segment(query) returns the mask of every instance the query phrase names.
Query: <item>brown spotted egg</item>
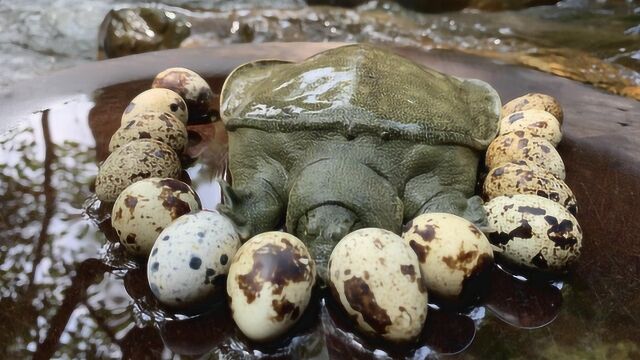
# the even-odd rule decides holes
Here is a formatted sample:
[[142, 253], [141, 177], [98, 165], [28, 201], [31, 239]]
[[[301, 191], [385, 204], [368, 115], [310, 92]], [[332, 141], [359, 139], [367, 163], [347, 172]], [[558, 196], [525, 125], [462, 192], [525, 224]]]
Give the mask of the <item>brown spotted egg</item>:
[[562, 205], [575, 215], [577, 212], [577, 204], [575, 196], [565, 182], [557, 178], [548, 172], [536, 167], [531, 167], [526, 164], [510, 163], [506, 163], [490, 170], [483, 184], [483, 195], [486, 200], [490, 200], [496, 197], [506, 195], [527, 194], [541, 196], [554, 201]]
[[536, 137], [532, 137], [524, 131], [520, 130], [498, 136], [489, 146], [486, 153], [485, 164], [487, 168], [491, 169], [510, 162], [525, 163], [530, 166], [542, 168], [563, 181], [565, 178], [565, 167], [561, 157], [552, 144], [543, 138]]
[[559, 204], [548, 199], [533, 195], [513, 195], [496, 197], [485, 204], [485, 209], [487, 214], [488, 226], [485, 230], [491, 243], [498, 248], [497, 253], [508, 262], [531, 269], [553, 272], [560, 272], [565, 270], [577, 261], [580, 254], [582, 242], [582, 231], [574, 216]]
[[540, 137], [546, 139], [556, 147], [562, 138], [562, 134], [559, 121], [551, 114], [543, 110], [531, 109], [513, 113], [501, 119], [499, 134], [502, 135], [511, 132], [521, 130], [529, 133], [533, 136]]
[[162, 303], [169, 306], [182, 308], [195, 305], [199, 305], [216, 295], [224, 293], [224, 282], [219, 281], [229, 272], [231, 261], [241, 244], [238, 233], [230, 220], [216, 211], [198, 211], [181, 216], [165, 228], [158, 237], [152, 249], [147, 265], [147, 275], [150, 288], [157, 299]]
[[158, 74], [153, 81], [152, 88], [164, 88], [172, 90], [177, 93], [184, 99], [187, 104], [190, 122], [201, 122], [208, 119], [210, 103], [213, 98], [213, 93], [207, 82], [196, 73], [188, 69], [176, 67], [167, 69]]
[[145, 91], [136, 96], [126, 107], [121, 119], [121, 125], [124, 126], [136, 115], [150, 112], [169, 113], [173, 115], [185, 125], [188, 119], [188, 114], [187, 105], [181, 96], [174, 91], [163, 88], [153, 88]]
[[283, 334], [300, 319], [309, 302], [316, 275], [315, 264], [304, 244], [296, 237], [287, 233], [274, 231], [259, 234], [248, 240], [238, 251], [232, 261], [227, 281], [227, 291], [233, 318], [239, 329], [249, 338], [255, 341], [265, 341], [273, 339]]
[[200, 199], [191, 187], [181, 181], [169, 178], [150, 178], [138, 181], [127, 187], [117, 198], [112, 209], [112, 224], [118, 235], [121, 243], [129, 253], [139, 256], [148, 256], [155, 241], [161, 231], [174, 220], [183, 215], [201, 209]]
[[177, 154], [167, 145], [156, 140], [147, 139], [133, 141], [115, 150], [101, 165], [95, 183], [95, 191], [99, 200], [107, 202], [113, 202], [125, 188], [137, 181], [152, 177], [163, 177], [176, 178], [180, 175], [181, 167]]
[[170, 113], [148, 112], [134, 115], [114, 133], [109, 144], [109, 151], [112, 152], [116, 149], [134, 140], [143, 139], [152, 139], [160, 141], [170, 146], [176, 153], [180, 154], [185, 150], [188, 140], [188, 136], [186, 127], [183, 123]]
[[426, 320], [428, 298], [421, 274], [417, 256], [409, 246], [401, 237], [387, 230], [372, 228], [365, 228], [353, 232], [344, 237], [335, 247], [330, 257], [328, 269], [329, 282], [333, 295], [349, 315], [354, 318], [359, 329], [364, 333], [396, 342], [408, 341], [418, 336]]
[[405, 225], [402, 237], [407, 244], [414, 250], [419, 260], [422, 277], [430, 293], [443, 299], [462, 300], [472, 300], [477, 296], [483, 285], [487, 272], [493, 264], [493, 251], [491, 245], [484, 234], [472, 223], [465, 219], [452, 214], [442, 213], [427, 213], [417, 217]]
[[559, 102], [553, 97], [545, 94], [535, 93], [530, 93], [512, 100], [507, 103], [502, 107], [501, 118], [502, 118], [516, 112], [525, 110], [534, 109], [543, 110], [552, 114], [562, 125], [563, 121], [563, 111]]

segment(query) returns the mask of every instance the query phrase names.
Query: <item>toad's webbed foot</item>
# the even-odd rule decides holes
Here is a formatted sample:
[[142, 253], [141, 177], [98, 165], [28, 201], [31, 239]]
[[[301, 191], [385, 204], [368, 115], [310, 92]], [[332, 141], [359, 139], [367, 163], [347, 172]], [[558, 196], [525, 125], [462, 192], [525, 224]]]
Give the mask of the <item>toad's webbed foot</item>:
[[475, 195], [467, 199], [462, 193], [454, 191], [438, 194], [422, 206], [416, 216], [425, 213], [433, 213], [437, 212], [442, 213], [449, 213], [463, 217], [479, 227], [485, 226], [487, 221], [482, 199], [479, 196]]
[[438, 177], [428, 174], [424, 174], [413, 179], [406, 185], [404, 196], [404, 203], [405, 207], [404, 220], [406, 222], [424, 213], [434, 213], [436, 212], [449, 213], [463, 217], [478, 226], [486, 225], [486, 215], [483, 206], [483, 200], [478, 196], [469, 196], [453, 186], [445, 186], [441, 185]]

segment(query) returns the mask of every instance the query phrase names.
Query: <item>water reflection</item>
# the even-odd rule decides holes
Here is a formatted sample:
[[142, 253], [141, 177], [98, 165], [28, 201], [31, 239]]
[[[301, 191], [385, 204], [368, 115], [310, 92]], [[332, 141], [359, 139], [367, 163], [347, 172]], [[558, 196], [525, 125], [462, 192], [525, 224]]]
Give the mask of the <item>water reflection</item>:
[[[0, 317], [4, 332], [0, 332], [0, 358], [166, 358], [189, 357], [232, 358], [390, 358], [424, 359], [463, 352], [458, 356], [476, 358], [585, 358], [594, 353], [601, 358], [639, 358], [637, 308], [638, 310], [637, 274], [628, 272], [635, 263], [619, 262], [603, 271], [593, 265], [595, 261], [613, 258], [619, 261], [623, 245], [610, 240], [596, 249], [596, 228], [587, 229], [593, 222], [585, 222], [585, 252], [579, 268], [565, 283], [516, 278], [496, 267], [485, 303], [469, 309], [442, 310], [432, 304], [424, 331], [417, 344], [400, 349], [363, 337], [356, 332], [348, 319], [335, 305], [325, 289], [318, 289], [303, 321], [283, 341], [267, 346], [252, 343], [243, 337], [233, 324], [224, 297], [214, 299], [215, 304], [198, 315], [172, 312], [158, 304], [148, 288], [144, 265], [128, 257], [119, 245], [110, 225], [109, 210], [95, 199], [90, 187], [109, 138], [119, 123], [119, 113], [136, 93], [148, 86], [148, 80], [104, 88], [94, 99], [80, 98], [38, 114], [11, 131], [0, 135]], [[220, 199], [219, 189], [211, 180], [224, 175], [226, 134], [217, 123], [190, 128], [193, 137], [188, 154], [199, 159], [188, 172], [206, 207], [213, 208]], [[584, 147], [582, 156], [568, 164], [597, 159]], [[598, 197], [583, 198], [593, 210]], [[620, 175], [619, 181], [638, 181], [631, 177], [626, 180]], [[219, 88], [222, 79], [215, 79], [215, 88]]]
[[[361, 358], [383, 357], [389, 354], [412, 358], [432, 357], [436, 352], [453, 353], [463, 350], [471, 341], [475, 330], [474, 322], [465, 315], [439, 313], [435, 309], [422, 341], [427, 345], [410, 350], [378, 349], [374, 342], [360, 338], [339, 313], [324, 305], [330, 298], [325, 290], [317, 290], [312, 303], [300, 322], [284, 340], [269, 345], [255, 344], [245, 338], [234, 326], [224, 297], [201, 315], [175, 313], [162, 307], [149, 291], [144, 265], [126, 255], [114, 236], [109, 219], [109, 209], [95, 199], [90, 186], [97, 171], [96, 163], [114, 122], [119, 123], [118, 112], [103, 110], [122, 107], [143, 84], [134, 83], [125, 88], [107, 88], [97, 94], [95, 104], [85, 97], [43, 112], [38, 120], [23, 123], [0, 139], [2, 158], [0, 164], [3, 210], [0, 230], [2, 245], [0, 318], [11, 327], [1, 335], [3, 358], [27, 357], [42, 358], [136, 357], [141, 355], [168, 358], [176, 354], [195, 356], [210, 353], [223, 357], [320, 358], [339, 356], [344, 348], [360, 347]], [[194, 139], [189, 154], [200, 159], [188, 171], [194, 186], [203, 198], [204, 206], [213, 209], [220, 200], [220, 190], [213, 180], [224, 175], [226, 148], [226, 136], [219, 123], [190, 128]], [[444, 328], [438, 323], [447, 323], [449, 327]], [[442, 318], [448, 321], [433, 321]]]
[[488, 295], [486, 300], [487, 308], [499, 318], [512, 326], [527, 329], [539, 328], [547, 325], [554, 321], [559, 313], [562, 302], [562, 295], [559, 289], [545, 281], [529, 280], [521, 276], [513, 276], [497, 268], [491, 274]]
[[[0, 139], [0, 193], [2, 197], [0, 224], [1, 260], [0, 288], [3, 323], [10, 327], [2, 338], [4, 358], [19, 357], [45, 352], [47, 342], [58, 343], [55, 332], [57, 318], [67, 322], [68, 316], [61, 316], [65, 305], [69, 303], [78, 264], [95, 256], [102, 243], [100, 234], [82, 216], [83, 201], [90, 193], [86, 185], [97, 169], [92, 151], [91, 137], [86, 137], [86, 114], [92, 103], [82, 101], [59, 109], [43, 111], [38, 118], [21, 124], [16, 128], [2, 135]], [[99, 335], [82, 338], [66, 336], [62, 339], [75, 349], [88, 341], [105, 346], [110, 343]], [[91, 330], [91, 321], [85, 321], [88, 316], [79, 310], [74, 312], [74, 322], [69, 322], [69, 332], [79, 328], [86, 333]], [[17, 319], [13, 319], [13, 314], [21, 314]]]

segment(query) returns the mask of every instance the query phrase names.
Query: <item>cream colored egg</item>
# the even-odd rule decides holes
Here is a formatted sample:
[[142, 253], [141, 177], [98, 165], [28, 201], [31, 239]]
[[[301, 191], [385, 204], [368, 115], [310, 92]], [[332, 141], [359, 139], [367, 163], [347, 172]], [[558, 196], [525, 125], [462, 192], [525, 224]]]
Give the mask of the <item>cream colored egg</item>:
[[172, 90], [180, 95], [185, 101], [187, 105], [189, 113], [189, 122], [199, 122], [209, 120], [209, 110], [213, 97], [213, 93], [207, 82], [203, 78], [193, 71], [185, 68], [176, 67], [167, 69], [158, 74], [155, 78], [152, 84], [152, 88], [164, 88]]
[[287, 233], [274, 231], [256, 235], [243, 244], [234, 257], [228, 275], [227, 288], [233, 319], [241, 331], [249, 338], [255, 341], [268, 341], [282, 335], [298, 321], [304, 312], [309, 302], [316, 275], [315, 264], [304, 244], [296, 237]]
[[368, 334], [396, 342], [409, 341], [419, 335], [426, 319], [428, 298], [421, 274], [417, 256], [401, 237], [387, 230], [372, 228], [365, 228], [353, 232], [344, 237], [335, 247], [330, 257], [328, 269], [329, 281], [333, 295], [351, 317], [356, 320], [358, 328]]
[[485, 236], [474, 224], [463, 218], [448, 213], [427, 213], [417, 217], [405, 225], [402, 237], [407, 244], [413, 249], [418, 257], [422, 276], [430, 293], [444, 299], [463, 300], [472, 300], [477, 296], [493, 263], [493, 253], [491, 245]]
[[561, 180], [565, 180], [565, 167], [561, 157], [551, 143], [544, 139], [536, 137], [532, 137], [524, 131], [519, 130], [499, 136], [489, 145], [486, 153], [485, 164], [487, 168], [491, 169], [510, 162], [525, 163], [531, 166], [541, 168], [549, 172]]
[[229, 272], [231, 261], [241, 244], [238, 233], [230, 220], [216, 211], [199, 211], [183, 215], [166, 227], [157, 238], [147, 264], [147, 274], [149, 285], [156, 298], [165, 305], [184, 308], [201, 303], [220, 293], [224, 294], [224, 282], [219, 281]]
[[562, 139], [562, 134], [559, 121], [551, 114], [543, 110], [531, 109], [513, 113], [501, 119], [499, 134], [502, 135], [511, 132], [520, 130], [528, 132], [533, 136], [544, 138], [556, 147]]
[[170, 113], [176, 117], [180, 121], [186, 125], [188, 118], [188, 112], [185, 100], [177, 93], [169, 89], [161, 88], [153, 88], [145, 91], [136, 96], [129, 104], [126, 108], [121, 118], [121, 126], [126, 125], [135, 115], [147, 113], [147, 112]]
[[183, 123], [170, 113], [147, 112], [138, 114], [131, 116], [129, 121], [121, 126], [114, 134], [111, 139], [109, 146], [109, 151], [112, 152], [116, 149], [134, 140], [145, 139], [154, 139], [169, 145], [176, 153], [181, 154], [186, 148], [188, 141], [188, 136], [186, 127]]
[[501, 117], [502, 118], [516, 112], [525, 110], [534, 109], [543, 110], [552, 114], [562, 125], [563, 121], [563, 111], [559, 102], [553, 97], [548, 95], [537, 93], [530, 93], [514, 99], [505, 104], [502, 108]]
[[486, 200], [490, 200], [496, 197], [507, 195], [525, 194], [541, 196], [557, 202], [566, 208], [574, 215], [578, 212], [576, 199], [570, 188], [561, 180], [557, 178], [550, 173], [537, 167], [531, 167], [526, 164], [506, 163], [490, 170], [483, 184], [483, 195]]
[[490, 242], [500, 250], [501, 257], [511, 263], [531, 269], [554, 272], [560, 272], [565, 270], [576, 262], [579, 257], [582, 244], [582, 231], [576, 219], [563, 207], [557, 203], [545, 198], [533, 195], [498, 196], [484, 205], [487, 213], [488, 226], [486, 232]]
[[112, 209], [112, 224], [118, 235], [121, 243], [130, 254], [147, 257], [150, 253], [156, 239], [166, 226], [182, 215], [201, 209], [201, 205], [199, 197], [191, 187], [181, 181], [169, 178], [151, 178], [138, 181], [127, 187], [117, 198]]
[[107, 202], [113, 202], [125, 188], [137, 181], [147, 178], [156, 177], [163, 177], [176, 178], [180, 175], [181, 169], [180, 162], [176, 153], [167, 145], [156, 140], [144, 139], [133, 141], [115, 150], [101, 165], [95, 183], [95, 189], [98, 199]]

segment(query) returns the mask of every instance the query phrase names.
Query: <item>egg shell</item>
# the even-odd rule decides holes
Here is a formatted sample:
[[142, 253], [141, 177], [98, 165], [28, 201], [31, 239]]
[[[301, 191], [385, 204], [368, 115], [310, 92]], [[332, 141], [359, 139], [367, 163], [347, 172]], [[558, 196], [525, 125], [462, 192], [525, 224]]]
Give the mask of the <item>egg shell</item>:
[[191, 187], [181, 181], [169, 178], [149, 178], [136, 182], [129, 186], [119, 195], [114, 204], [111, 218], [112, 224], [118, 235], [121, 243], [130, 254], [148, 257], [156, 239], [162, 230], [173, 221], [182, 215], [202, 209], [199, 197]]
[[344, 237], [335, 247], [330, 257], [328, 269], [329, 282], [333, 295], [351, 317], [355, 319], [360, 330], [367, 334], [394, 342], [409, 341], [419, 335], [426, 319], [428, 302], [427, 291], [422, 279], [417, 256], [401, 237], [387, 230], [372, 228], [365, 228], [353, 232]]
[[514, 99], [502, 106], [501, 117], [502, 118], [516, 112], [526, 110], [534, 109], [547, 111], [553, 115], [562, 125], [563, 121], [563, 111], [559, 102], [553, 97], [549, 95], [538, 93], [530, 93]]
[[556, 147], [562, 139], [562, 134], [559, 121], [551, 114], [543, 110], [538, 110], [532, 109], [513, 113], [501, 119], [499, 134], [502, 135], [511, 132], [521, 130], [530, 133], [532, 136], [544, 138]]
[[539, 167], [549, 172], [561, 180], [565, 180], [565, 167], [561, 157], [557, 151], [550, 142], [542, 138], [532, 137], [524, 131], [519, 130], [499, 136], [490, 144], [486, 152], [485, 165], [490, 169], [494, 168], [509, 162], [525, 163], [533, 167]]
[[172, 90], [180, 95], [185, 101], [188, 108], [190, 122], [200, 122], [208, 119], [210, 104], [213, 98], [213, 93], [209, 85], [203, 78], [193, 71], [185, 68], [176, 67], [167, 69], [158, 74], [154, 79], [152, 84], [152, 88], [164, 88]]
[[576, 219], [563, 207], [557, 203], [545, 198], [533, 195], [513, 195], [496, 197], [485, 204], [488, 224], [486, 231], [490, 242], [501, 250], [500, 256], [509, 262], [516, 265], [545, 272], [562, 272], [575, 263], [579, 257], [582, 243], [582, 231]]
[[417, 255], [423, 280], [430, 294], [435, 295], [440, 298], [466, 301], [474, 299], [480, 292], [487, 274], [493, 263], [493, 251], [491, 245], [486, 237], [474, 224], [463, 218], [448, 213], [427, 213], [417, 217], [405, 225], [402, 237], [407, 244], [414, 250]]
[[181, 154], [186, 148], [188, 141], [188, 136], [186, 127], [183, 123], [170, 113], [148, 112], [134, 115], [113, 134], [109, 146], [109, 151], [112, 152], [116, 149], [134, 140], [145, 139], [154, 139], [169, 145], [176, 153]]
[[150, 287], [155, 297], [162, 303], [169, 306], [183, 308], [199, 304], [218, 294], [224, 294], [224, 285], [220, 286], [218, 279], [226, 275], [229, 271], [231, 261], [241, 244], [238, 233], [230, 220], [216, 211], [198, 211], [181, 216], [165, 228], [158, 237], [152, 249], [147, 265], [147, 274]]
[[573, 214], [577, 214], [578, 209], [576, 199], [570, 188], [562, 181], [543, 169], [536, 167], [531, 167], [526, 164], [510, 163], [506, 163], [490, 170], [483, 184], [483, 197], [487, 201], [499, 196], [522, 194], [536, 195], [550, 199], [562, 205]]
[[124, 189], [135, 182], [146, 178], [157, 177], [163, 177], [176, 178], [180, 175], [181, 167], [177, 154], [167, 145], [156, 140], [146, 139], [133, 141], [115, 150], [101, 165], [95, 183], [95, 191], [99, 200], [112, 203]]
[[176, 117], [180, 121], [186, 125], [188, 118], [188, 114], [187, 105], [184, 99], [177, 93], [169, 89], [161, 88], [153, 88], [145, 91], [136, 96], [128, 105], [125, 109], [121, 119], [121, 126], [125, 125], [137, 115], [149, 112], [170, 113]]
[[259, 234], [248, 240], [238, 251], [232, 261], [227, 282], [227, 289], [233, 318], [239, 329], [249, 338], [255, 341], [266, 341], [276, 338], [284, 333], [298, 321], [304, 312], [309, 302], [316, 275], [315, 264], [304, 244], [296, 237], [287, 233], [274, 231]]

